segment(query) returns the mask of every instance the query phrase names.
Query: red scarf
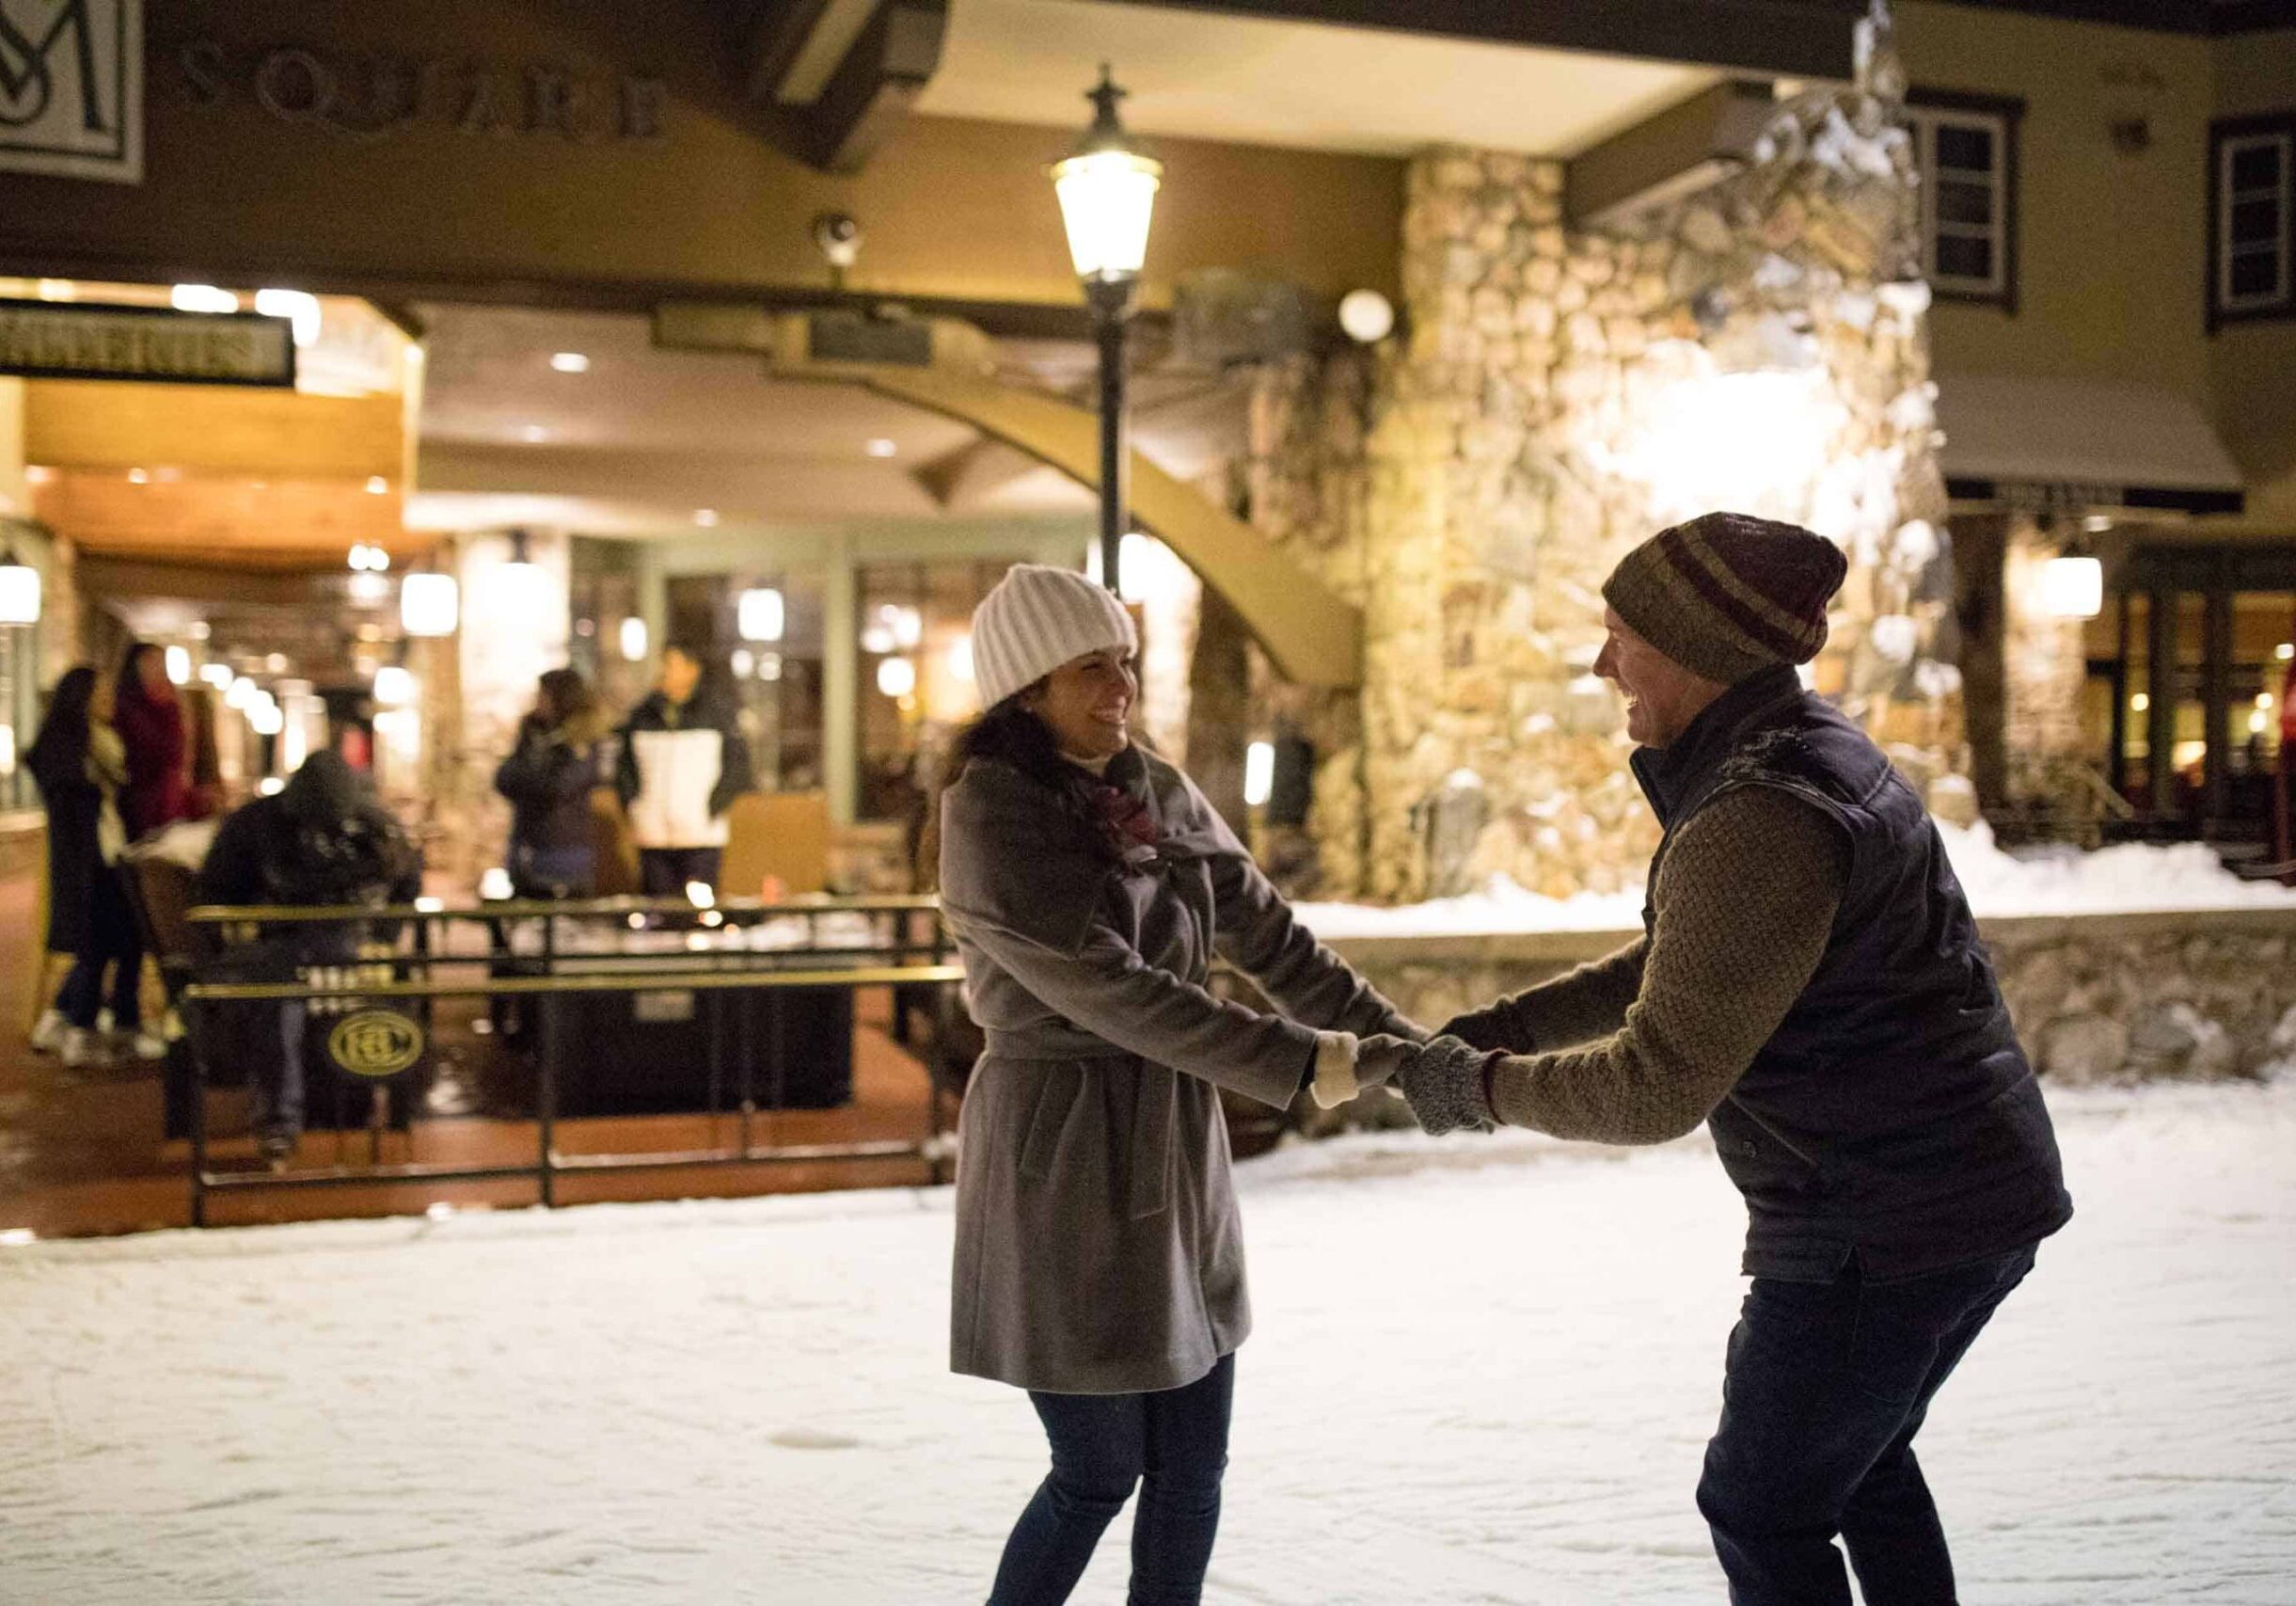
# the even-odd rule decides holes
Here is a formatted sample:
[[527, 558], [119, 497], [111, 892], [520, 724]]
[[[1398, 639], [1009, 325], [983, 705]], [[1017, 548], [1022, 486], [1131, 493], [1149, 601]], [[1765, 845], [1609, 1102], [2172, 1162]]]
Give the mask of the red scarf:
[[1130, 858], [1132, 848], [1153, 850], [1161, 839], [1156, 819], [1144, 801], [1120, 787], [1101, 780], [1094, 784], [1089, 794], [1094, 811], [1120, 855]]

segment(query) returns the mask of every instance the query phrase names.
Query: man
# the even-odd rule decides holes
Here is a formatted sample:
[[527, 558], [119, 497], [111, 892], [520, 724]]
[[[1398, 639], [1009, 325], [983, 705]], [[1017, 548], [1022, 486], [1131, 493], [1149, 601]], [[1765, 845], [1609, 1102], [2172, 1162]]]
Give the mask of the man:
[[1947, 1546], [1911, 1446], [1933, 1396], [2049, 1236], [2071, 1216], [2051, 1125], [1961, 891], [1922, 803], [1861, 729], [1800, 685], [1797, 671], [1826, 641], [1826, 607], [1846, 570], [1834, 545], [1795, 525], [1717, 512], [1663, 532], [1626, 555], [1605, 584], [1607, 640], [1594, 667], [1624, 695], [1635, 774], [1665, 831], [1650, 873], [1643, 938], [1616, 954], [1450, 1023], [1399, 1077], [1428, 1131], [1496, 1121], [1576, 1138], [1628, 1144], [1665, 1142], [1705, 1121], [1750, 1215], [1742, 1269], [1753, 1280], [1729, 1345], [1722, 1412], [1697, 1491], [1735, 1603], [1849, 1603], [1838, 1534], [1871, 1606], [1950, 1606], [1956, 1592]]
[[[410, 902], [421, 890], [421, 857], [403, 830], [339, 755], [325, 749], [311, 755], [277, 794], [253, 798], [223, 819], [194, 883], [195, 903], [337, 908]], [[261, 1155], [276, 1169], [285, 1169], [303, 1130], [307, 1091], [304, 1062], [307, 1003], [287, 999], [277, 1006], [277, 1057], [258, 1052], [250, 1079], [253, 1121]], [[360, 922], [309, 922], [270, 926], [256, 941], [226, 951], [217, 969], [233, 980], [288, 982], [309, 968], [353, 962], [364, 929]]]
[[639, 851], [641, 888], [649, 896], [677, 896], [692, 882], [717, 887], [727, 834], [726, 813], [735, 799], [752, 786], [749, 751], [731, 702], [706, 684], [701, 649], [673, 643], [664, 649], [658, 689], [635, 710], [623, 732], [616, 780]]

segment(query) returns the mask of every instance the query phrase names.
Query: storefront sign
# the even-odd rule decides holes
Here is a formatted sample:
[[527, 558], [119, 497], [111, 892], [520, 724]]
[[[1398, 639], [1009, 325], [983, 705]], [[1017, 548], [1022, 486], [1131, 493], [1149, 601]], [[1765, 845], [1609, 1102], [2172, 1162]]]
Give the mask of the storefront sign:
[[193, 313], [166, 309], [0, 299], [0, 374], [32, 377], [293, 387], [296, 374], [291, 320], [256, 314]]
[[297, 47], [245, 50], [206, 39], [184, 44], [177, 57], [192, 98], [205, 105], [249, 102], [283, 124], [313, 127], [357, 138], [376, 140], [421, 124], [494, 137], [536, 136], [580, 142], [649, 142], [662, 139], [668, 95], [661, 80], [618, 74], [585, 77], [542, 64], [502, 64], [379, 51], [339, 53]]
[[353, 1074], [372, 1079], [385, 1079], [411, 1068], [420, 1057], [426, 1042], [421, 1026], [412, 1017], [393, 1010], [367, 1009], [346, 1017], [333, 1027], [327, 1038], [328, 1054], [342, 1070]]
[[142, 178], [142, 0], [0, 0], [0, 169], [135, 183]]

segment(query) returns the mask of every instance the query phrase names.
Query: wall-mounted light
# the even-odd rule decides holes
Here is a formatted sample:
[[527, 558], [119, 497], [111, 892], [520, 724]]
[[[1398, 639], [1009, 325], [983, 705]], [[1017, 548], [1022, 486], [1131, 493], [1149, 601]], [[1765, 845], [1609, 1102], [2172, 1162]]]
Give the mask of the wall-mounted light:
[[413, 702], [417, 690], [414, 677], [408, 670], [399, 665], [386, 665], [377, 669], [374, 675], [372, 690], [375, 702], [383, 708], [404, 707]]
[[772, 587], [754, 587], [743, 591], [738, 597], [736, 607], [737, 634], [745, 641], [762, 643], [779, 642], [784, 637], [785, 627], [785, 603], [782, 592]]
[[2054, 557], [2044, 564], [2041, 578], [2042, 611], [2053, 617], [2084, 619], [2097, 617], [2102, 610], [2102, 564], [2098, 558], [2077, 555]]
[[630, 615], [621, 621], [618, 632], [620, 652], [626, 662], [641, 662], [646, 658], [649, 644], [647, 624], [641, 616]]
[[1373, 344], [1386, 338], [1394, 328], [1395, 315], [1392, 304], [1385, 295], [1375, 290], [1360, 289], [1350, 293], [1341, 299], [1338, 311], [1341, 328], [1350, 338], [1362, 344]]
[[421, 572], [405, 575], [401, 587], [401, 624], [406, 635], [421, 637], [442, 637], [453, 635], [459, 622], [459, 586], [452, 576], [433, 572]]
[[22, 561], [11, 544], [0, 549], [0, 625], [35, 625], [40, 620], [42, 610], [42, 588], [40, 571]]
[[1243, 783], [1244, 802], [1250, 806], [1262, 806], [1268, 802], [1273, 792], [1275, 759], [1274, 744], [1266, 741], [1254, 741], [1247, 746]]

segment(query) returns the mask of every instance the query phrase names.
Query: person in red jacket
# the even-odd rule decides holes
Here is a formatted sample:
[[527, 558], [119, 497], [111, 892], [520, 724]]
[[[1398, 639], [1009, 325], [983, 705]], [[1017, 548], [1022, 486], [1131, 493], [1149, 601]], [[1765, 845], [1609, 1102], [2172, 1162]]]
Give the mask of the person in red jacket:
[[184, 710], [180, 695], [167, 676], [164, 651], [152, 643], [135, 643], [128, 647], [118, 680], [115, 725], [125, 746], [128, 782], [119, 798], [120, 813], [131, 841], [191, 815]]

